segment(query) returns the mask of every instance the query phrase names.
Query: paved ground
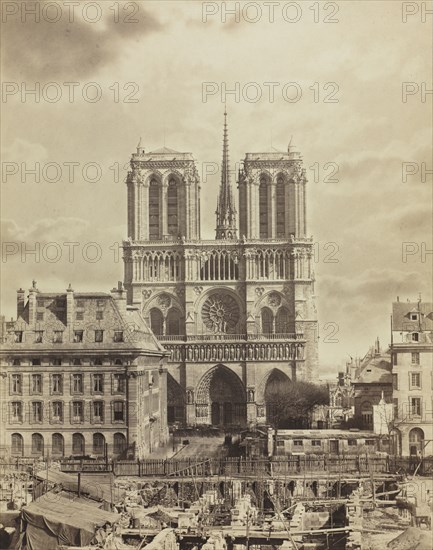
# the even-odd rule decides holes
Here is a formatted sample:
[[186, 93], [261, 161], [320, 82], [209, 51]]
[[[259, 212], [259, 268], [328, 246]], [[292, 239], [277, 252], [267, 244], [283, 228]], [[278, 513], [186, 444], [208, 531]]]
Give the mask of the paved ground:
[[183, 447], [175, 456], [175, 458], [208, 458], [220, 456], [222, 453], [222, 449], [224, 441], [224, 437], [199, 437], [195, 438], [188, 438], [189, 444]]

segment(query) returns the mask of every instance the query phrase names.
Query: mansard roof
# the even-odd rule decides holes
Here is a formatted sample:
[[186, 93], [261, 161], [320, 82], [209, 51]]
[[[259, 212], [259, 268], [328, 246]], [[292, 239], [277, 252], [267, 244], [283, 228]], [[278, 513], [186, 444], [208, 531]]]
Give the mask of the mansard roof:
[[[433, 304], [428, 302], [402, 302], [398, 301], [393, 303], [392, 308], [392, 325], [393, 331], [429, 331], [433, 330]], [[420, 320], [411, 320], [410, 314], [411, 314], [420, 312]]]
[[[128, 308], [126, 304], [126, 292], [123, 288], [113, 289], [111, 293], [95, 292], [74, 292], [71, 288], [66, 292], [41, 292], [34, 286], [29, 292], [28, 300], [20, 305], [19, 300], [24, 298], [24, 291], [19, 290], [17, 319], [4, 323], [5, 329], [3, 351], [14, 350], [28, 351], [65, 350], [77, 349], [86, 350], [112, 350], [138, 352], [155, 352], [164, 355], [164, 349], [153, 334], [139, 310], [135, 308]], [[103, 331], [103, 342], [95, 342], [95, 333], [98, 329]], [[42, 342], [35, 342], [35, 332], [43, 332]], [[83, 331], [83, 339], [77, 343], [75, 331]], [[123, 332], [121, 341], [116, 341], [115, 332]], [[57, 342], [54, 335], [58, 332], [62, 332], [61, 341]], [[22, 332], [22, 341], [16, 341], [16, 332]]]

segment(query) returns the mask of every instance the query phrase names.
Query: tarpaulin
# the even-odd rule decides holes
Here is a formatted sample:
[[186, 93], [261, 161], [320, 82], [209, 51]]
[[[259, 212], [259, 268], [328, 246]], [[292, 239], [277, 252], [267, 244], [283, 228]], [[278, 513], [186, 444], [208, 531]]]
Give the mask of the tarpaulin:
[[56, 550], [60, 545], [79, 546], [87, 546], [93, 539], [97, 528], [107, 524], [113, 524], [119, 519], [119, 515], [114, 513], [103, 510], [97, 507], [99, 504], [84, 498], [74, 498], [66, 493], [58, 493], [50, 492], [22, 509], [21, 514], [23, 537], [19, 548], [23, 550]]

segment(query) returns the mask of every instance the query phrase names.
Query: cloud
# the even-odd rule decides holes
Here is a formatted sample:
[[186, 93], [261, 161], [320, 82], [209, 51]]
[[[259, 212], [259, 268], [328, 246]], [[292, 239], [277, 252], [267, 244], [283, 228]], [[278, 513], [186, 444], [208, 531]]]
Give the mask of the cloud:
[[[121, 54], [124, 43], [138, 42], [144, 37], [161, 29], [161, 23], [144, 8], [144, 3], [128, 3], [137, 7], [136, 15], [125, 8], [125, 2], [119, 5], [119, 22], [115, 23], [115, 13], [112, 8], [113, 4], [106, 2], [91, 2], [100, 6], [100, 21], [95, 10], [84, 11], [83, 6], [75, 6], [74, 11], [74, 20], [70, 22], [69, 10], [61, 3], [29, 0], [15, 4], [23, 11], [36, 9], [40, 14], [38, 22], [34, 16], [28, 14], [24, 23], [21, 22], [22, 13], [8, 17], [3, 26], [3, 71], [7, 78], [18, 78], [31, 81], [55, 81], [62, 78], [68, 81], [96, 76], [101, 69], [116, 62]], [[56, 18], [56, 12], [48, 10], [44, 12], [44, 4], [56, 4], [60, 10], [61, 18], [56, 23], [48, 20]], [[128, 16], [139, 21], [128, 23], [124, 19]]]

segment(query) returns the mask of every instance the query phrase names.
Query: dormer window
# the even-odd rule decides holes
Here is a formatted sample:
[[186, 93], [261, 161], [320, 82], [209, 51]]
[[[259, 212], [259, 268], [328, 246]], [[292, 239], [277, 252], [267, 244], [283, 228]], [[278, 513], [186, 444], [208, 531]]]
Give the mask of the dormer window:
[[419, 314], [417, 313], [411, 313], [410, 316], [410, 320], [413, 321], [418, 321], [419, 317]]
[[17, 343], [22, 343], [23, 341], [23, 332], [21, 331], [15, 331], [14, 336], [14, 342]]

